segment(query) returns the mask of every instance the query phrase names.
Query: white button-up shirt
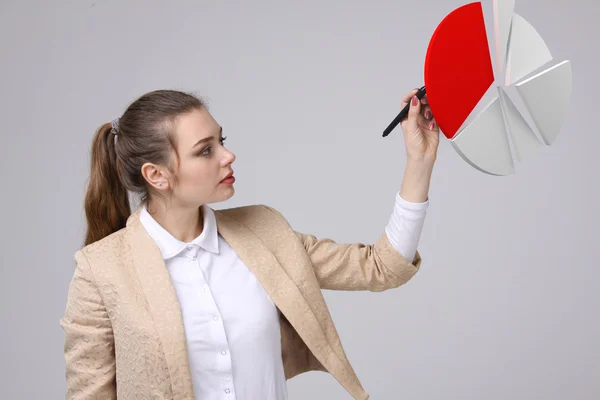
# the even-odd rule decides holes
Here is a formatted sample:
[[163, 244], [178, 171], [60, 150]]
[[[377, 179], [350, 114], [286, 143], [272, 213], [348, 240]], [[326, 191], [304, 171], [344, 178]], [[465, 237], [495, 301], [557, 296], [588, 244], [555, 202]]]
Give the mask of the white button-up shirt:
[[[184, 243], [175, 238], [150, 215], [145, 207], [141, 210], [140, 221], [160, 249], [177, 295], [182, 313], [194, 390], [196, 400], [232, 400], [236, 399], [287, 400], [287, 388], [281, 355], [281, 342], [278, 310], [259, 282], [224, 239], [218, 234], [215, 215], [210, 206], [202, 205], [204, 223], [202, 233], [190, 243]], [[391, 242], [406, 258], [413, 259], [416, 250], [428, 203], [411, 203], [404, 200], [397, 194], [393, 213], [385, 230]]]

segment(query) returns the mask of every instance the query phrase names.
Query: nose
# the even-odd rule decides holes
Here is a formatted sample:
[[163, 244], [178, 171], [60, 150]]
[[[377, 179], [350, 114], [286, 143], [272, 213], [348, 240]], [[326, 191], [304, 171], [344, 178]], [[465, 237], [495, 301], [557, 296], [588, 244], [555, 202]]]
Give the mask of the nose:
[[234, 153], [228, 150], [226, 150], [225, 156], [222, 160], [222, 164], [225, 165], [233, 163], [235, 161], [236, 157]]

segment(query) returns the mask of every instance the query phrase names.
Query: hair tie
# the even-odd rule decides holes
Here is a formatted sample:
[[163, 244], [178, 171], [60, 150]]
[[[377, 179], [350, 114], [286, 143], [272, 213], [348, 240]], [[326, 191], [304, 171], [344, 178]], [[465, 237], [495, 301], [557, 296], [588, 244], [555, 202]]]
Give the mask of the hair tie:
[[116, 136], [118, 135], [118, 131], [119, 119], [121, 118], [116, 118], [111, 121], [112, 128], [111, 129], [111, 133], [112, 133]]

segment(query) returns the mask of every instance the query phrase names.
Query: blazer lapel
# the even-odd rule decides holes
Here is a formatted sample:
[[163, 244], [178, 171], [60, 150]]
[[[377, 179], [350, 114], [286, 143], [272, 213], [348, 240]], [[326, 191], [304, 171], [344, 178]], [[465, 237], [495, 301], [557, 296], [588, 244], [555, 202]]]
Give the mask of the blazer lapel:
[[[258, 280], [276, 305], [315, 356], [346, 390], [359, 398], [363, 398], [364, 391], [355, 381], [345, 363], [336, 354], [331, 347], [320, 324], [306, 299], [269, 249], [253, 231], [224, 211], [214, 210], [219, 234], [223, 237]], [[127, 220], [127, 238], [134, 264], [160, 339], [168, 366], [174, 400], [190, 400], [194, 399], [192, 379], [189, 364], [185, 332], [178, 299], [167, 269], [159, 249], [139, 220], [140, 207]]]
[[217, 221], [218, 231], [240, 258], [256, 277], [278, 308], [298, 333], [305, 343], [315, 356], [346, 390], [360, 397], [364, 394], [362, 387], [357, 386], [351, 376], [350, 372], [343, 361], [339, 359], [329, 344], [324, 332], [310, 306], [296, 284], [288, 275], [270, 250], [254, 232], [239, 221], [228, 215], [223, 211], [215, 210], [215, 216]]
[[127, 238], [133, 258], [133, 261], [160, 339], [168, 366], [174, 400], [190, 400], [194, 399], [192, 379], [189, 364], [184, 326], [178, 300], [167, 269], [159, 249], [139, 220], [140, 207], [138, 210], [130, 216], [127, 222]]

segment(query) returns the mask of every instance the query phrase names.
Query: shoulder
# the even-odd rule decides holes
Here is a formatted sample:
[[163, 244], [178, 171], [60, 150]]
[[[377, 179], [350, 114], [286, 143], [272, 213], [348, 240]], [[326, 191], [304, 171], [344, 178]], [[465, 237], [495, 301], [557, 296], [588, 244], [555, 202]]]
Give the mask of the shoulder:
[[75, 260], [79, 262], [84, 260], [88, 263], [95, 259], [104, 259], [112, 257], [118, 257], [118, 255], [122, 250], [124, 246], [125, 240], [124, 241], [126, 227], [119, 230], [93, 243], [87, 245], [77, 251], [74, 255]]
[[217, 213], [233, 217], [252, 217], [268, 215], [272, 214], [280, 217], [284, 217], [278, 210], [271, 206], [263, 204], [253, 204], [251, 205], [247, 205], [224, 209], [219, 209], [213, 210]]
[[251, 225], [256, 223], [261, 224], [282, 224], [289, 226], [288, 221], [280, 211], [273, 207], [265, 204], [254, 204], [219, 210], [215, 210], [215, 212], [235, 219], [244, 224]]

